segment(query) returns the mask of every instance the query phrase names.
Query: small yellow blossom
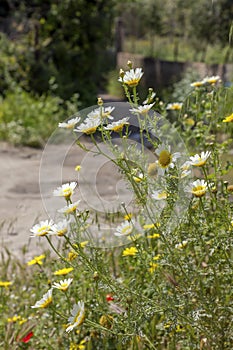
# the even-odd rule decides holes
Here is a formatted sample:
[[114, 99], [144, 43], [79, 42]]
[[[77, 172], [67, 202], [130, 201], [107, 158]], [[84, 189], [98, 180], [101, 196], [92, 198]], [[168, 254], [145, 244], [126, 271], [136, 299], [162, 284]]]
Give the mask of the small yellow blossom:
[[142, 227], [146, 230], [150, 229], [155, 228], [155, 224], [146, 224]]
[[12, 282], [6, 281], [0, 281], [0, 287], [6, 287], [6, 288], [10, 286], [11, 284], [12, 286]]
[[58, 270], [54, 272], [54, 275], [65, 275], [72, 271], [73, 271], [73, 267], [69, 267], [71, 268], [65, 268]]
[[7, 322], [12, 323], [19, 321], [21, 318], [21, 316], [16, 316], [15, 314], [12, 318], [8, 318], [7, 321]]
[[82, 168], [81, 165], [76, 165], [75, 170], [75, 171], [79, 172], [81, 169]]
[[84, 339], [78, 344], [76, 344], [72, 342], [70, 345], [70, 346], [69, 350], [84, 350], [85, 348], [86, 339]]
[[36, 256], [31, 260], [27, 262], [28, 267], [29, 266], [34, 265], [36, 264], [41, 265], [44, 263], [40, 260], [43, 260], [45, 257], [44, 253], [43, 255], [37, 256]]
[[131, 214], [133, 213], [129, 213], [124, 216], [124, 220], [130, 221], [131, 220], [133, 215]]
[[160, 256], [162, 255], [158, 254], [152, 258], [154, 259], [152, 260], [158, 260], [162, 257]]
[[233, 122], [233, 112], [232, 114], [226, 117], [225, 116], [225, 120], [224, 118], [223, 121], [224, 123]]
[[90, 242], [88, 241], [82, 241], [84, 242], [80, 242], [80, 246], [81, 248], [85, 248], [85, 246]]
[[149, 272], [152, 273], [157, 269], [158, 265], [157, 263], [151, 262], [150, 261], [150, 265]]
[[110, 315], [102, 315], [99, 321], [100, 325], [108, 329], [111, 329], [113, 325], [113, 317]]
[[138, 252], [137, 248], [135, 247], [129, 247], [131, 248], [127, 248], [123, 251], [122, 256], [135, 256]]
[[77, 258], [78, 254], [74, 251], [70, 251], [68, 254], [68, 256], [67, 260], [70, 261], [71, 261]]
[[176, 327], [176, 332], [184, 332], [185, 330], [183, 326], [178, 324]]
[[155, 238], [159, 238], [160, 236], [160, 234], [156, 233], [152, 234], [154, 235], [148, 235], [147, 238], [154, 239]]
[[26, 321], [27, 323], [27, 319], [25, 318], [21, 318], [18, 323], [20, 324], [18, 325], [21, 325], [25, 323]]

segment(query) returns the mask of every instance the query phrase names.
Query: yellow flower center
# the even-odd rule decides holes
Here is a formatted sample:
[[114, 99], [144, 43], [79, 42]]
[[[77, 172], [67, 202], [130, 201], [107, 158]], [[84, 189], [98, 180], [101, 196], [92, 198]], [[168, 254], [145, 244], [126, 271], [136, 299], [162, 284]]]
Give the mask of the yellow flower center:
[[124, 82], [131, 87], [134, 87], [138, 85], [140, 79], [136, 79], [136, 78], [129, 81]]
[[81, 313], [82, 313], [80, 310], [74, 320], [74, 323], [78, 322], [76, 323], [78, 323], [77, 326], [81, 325], [83, 323], [85, 315], [83, 314], [85, 313], [82, 314], [80, 320], [79, 319]]
[[48, 232], [50, 228], [51, 227], [49, 227], [45, 225], [45, 226], [40, 227], [38, 230], [38, 234], [41, 236], [45, 236]]
[[122, 131], [124, 124], [119, 124], [121, 125], [117, 125], [112, 128], [113, 131], [118, 132]]
[[67, 198], [71, 196], [72, 192], [71, 188], [68, 188], [63, 190], [63, 195]]
[[57, 235], [59, 236], [63, 236], [66, 232], [67, 234], [68, 229], [67, 231], [67, 228], [63, 228], [65, 229], [59, 230], [57, 231]]
[[125, 234], [126, 235], [131, 233], [132, 229], [130, 225], [127, 226], [122, 229], [122, 234]]
[[159, 161], [158, 159], [159, 164], [162, 168], [166, 168], [170, 165], [172, 160], [172, 156], [169, 151], [165, 150], [162, 150], [159, 156]]
[[97, 126], [93, 126], [95, 127], [91, 127], [85, 130], [83, 130], [84, 133], [88, 135], [96, 132]]
[[206, 192], [206, 187], [201, 185], [200, 185], [198, 186], [197, 186], [192, 189], [192, 193], [197, 197], [202, 197]]
[[196, 83], [195, 81], [192, 85], [195, 87], [199, 87], [203, 85], [203, 82], [201, 81], [197, 81]]
[[172, 109], [175, 110], [180, 110], [181, 109], [181, 105], [177, 104], [173, 104]]
[[52, 303], [52, 297], [49, 297], [46, 301], [45, 300], [43, 304], [41, 304], [41, 308], [45, 308]]
[[200, 157], [198, 163], [192, 165], [196, 166], [200, 166], [198, 167], [205, 165], [206, 161], [207, 160], [204, 160], [201, 158]]

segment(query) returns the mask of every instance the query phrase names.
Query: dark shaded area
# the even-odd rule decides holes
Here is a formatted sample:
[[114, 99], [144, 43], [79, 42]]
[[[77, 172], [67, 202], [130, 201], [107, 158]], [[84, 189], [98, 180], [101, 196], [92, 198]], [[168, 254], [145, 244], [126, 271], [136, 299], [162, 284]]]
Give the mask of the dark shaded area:
[[54, 0], [43, 1], [39, 0], [7, 1], [3, 0], [0, 5], [0, 30], [7, 36], [1, 38], [1, 46], [5, 51], [5, 55], [11, 55], [14, 59], [15, 68], [9, 67], [9, 77], [4, 77], [4, 69], [0, 67], [0, 74], [3, 81], [0, 85], [0, 94], [9, 88], [11, 80], [15, 81], [25, 89], [40, 94], [51, 91], [66, 101], [74, 94], [78, 93], [84, 106], [93, 103], [96, 99], [97, 92], [102, 87], [104, 74], [113, 67], [115, 62], [112, 49], [114, 14], [114, 0], [95, 0], [89, 1], [81, 0], [77, 1], [71, 0], [58, 1]]

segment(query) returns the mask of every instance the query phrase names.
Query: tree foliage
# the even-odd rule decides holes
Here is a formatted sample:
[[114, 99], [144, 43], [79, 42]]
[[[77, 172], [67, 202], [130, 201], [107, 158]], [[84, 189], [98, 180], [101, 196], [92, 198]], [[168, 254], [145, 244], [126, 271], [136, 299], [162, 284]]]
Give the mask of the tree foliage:
[[49, 89], [51, 77], [57, 83], [52, 86], [56, 88], [56, 93], [64, 99], [67, 99], [75, 93], [79, 93], [82, 100], [89, 104], [95, 97], [96, 91], [100, 83], [101, 74], [107, 69], [111, 59], [107, 54], [112, 38], [114, 0], [95, 0], [89, 1], [81, 0], [77, 1], [73, 0], [65, 0], [63, 1], [51, 0], [45, 2], [41, 0], [24, 1], [11, 1], [11, 8], [5, 11], [5, 15], [10, 19], [11, 23], [10, 33], [15, 32], [18, 43], [16, 50], [19, 63], [23, 71], [27, 72], [25, 85], [30, 89], [40, 94]]

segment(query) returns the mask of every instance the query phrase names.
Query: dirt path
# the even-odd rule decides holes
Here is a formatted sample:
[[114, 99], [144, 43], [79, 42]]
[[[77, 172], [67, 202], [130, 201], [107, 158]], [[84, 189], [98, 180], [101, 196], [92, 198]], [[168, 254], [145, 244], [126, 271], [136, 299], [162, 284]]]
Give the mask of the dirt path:
[[33, 149], [22, 147], [17, 148], [4, 143], [0, 143], [1, 192], [0, 203], [0, 228], [1, 252], [6, 247], [13, 253], [19, 257], [23, 248], [26, 252], [26, 256], [31, 256], [35, 253], [39, 253], [40, 249], [37, 242], [30, 239], [30, 228], [38, 219], [42, 219], [45, 215], [41, 199], [39, 188], [39, 169], [42, 150]]
[[[107, 210], [115, 210], [123, 201], [127, 203], [130, 199], [129, 192], [118, 173], [109, 162], [107, 163], [97, 157], [84, 159], [83, 156], [87, 153], [78, 149], [76, 145], [71, 147], [66, 145], [52, 145], [49, 150], [45, 151], [23, 147], [14, 147], [4, 143], [0, 143], [1, 194], [0, 201], [0, 252], [7, 248], [10, 252], [19, 257], [23, 257], [27, 260], [34, 256], [42, 253], [45, 247], [49, 248], [45, 243], [45, 239], [41, 238], [30, 238], [30, 228], [41, 220], [47, 220], [50, 214], [65, 205], [64, 199], [55, 197], [52, 194], [55, 188], [65, 182], [75, 181], [79, 181], [79, 188], [76, 200], [81, 198], [81, 207], [86, 208], [92, 207], [95, 211], [99, 209], [99, 196], [102, 200], [101, 203], [107, 207]], [[75, 166], [83, 161], [84, 169], [82, 174], [74, 171]], [[43, 155], [43, 163], [41, 171], [41, 160]], [[43, 187], [45, 191], [43, 196]]]

